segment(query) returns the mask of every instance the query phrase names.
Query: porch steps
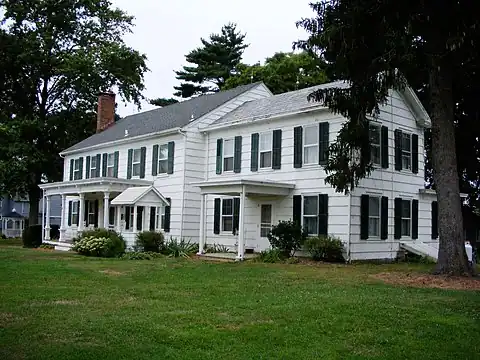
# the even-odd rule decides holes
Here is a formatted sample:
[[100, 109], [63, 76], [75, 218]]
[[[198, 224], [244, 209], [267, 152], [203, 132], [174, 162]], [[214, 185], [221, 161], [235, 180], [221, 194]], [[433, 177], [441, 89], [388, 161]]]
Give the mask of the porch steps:
[[[405, 250], [420, 256], [427, 256], [437, 261], [438, 259], [438, 244], [429, 244], [421, 241], [415, 240], [417, 241], [409, 241], [401, 242], [400, 247]], [[467, 253], [468, 260], [472, 262], [472, 248], [470, 244], [465, 244], [465, 248]]]
[[50, 240], [44, 240], [42, 243], [44, 244], [53, 245], [57, 251], [68, 251], [73, 247], [73, 243], [65, 242], [61, 242]]
[[[236, 258], [237, 254], [235, 253], [207, 253], [205, 254], [197, 255], [197, 258], [208, 261], [227, 262], [234, 262], [238, 260]], [[258, 254], [246, 254], [248, 253], [244, 254], [244, 260], [250, 260], [258, 256]]]

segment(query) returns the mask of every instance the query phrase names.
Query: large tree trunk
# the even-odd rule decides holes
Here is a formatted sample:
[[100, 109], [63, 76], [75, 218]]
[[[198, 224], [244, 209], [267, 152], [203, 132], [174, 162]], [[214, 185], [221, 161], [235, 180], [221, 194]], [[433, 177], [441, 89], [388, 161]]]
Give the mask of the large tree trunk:
[[432, 136], [432, 152], [433, 174], [436, 186], [438, 206], [439, 242], [438, 262], [435, 270], [436, 274], [458, 275], [473, 274], [473, 269], [469, 264], [465, 249], [463, 230], [463, 222], [457, 165], [454, 124], [454, 108], [452, 90], [452, 81], [451, 72], [446, 59], [439, 56], [433, 62], [429, 80], [430, 84], [431, 98]]
[[29, 199], [29, 225], [34, 225], [38, 224], [39, 212], [39, 201], [41, 196], [41, 192], [39, 187], [36, 185], [30, 188], [28, 193]]

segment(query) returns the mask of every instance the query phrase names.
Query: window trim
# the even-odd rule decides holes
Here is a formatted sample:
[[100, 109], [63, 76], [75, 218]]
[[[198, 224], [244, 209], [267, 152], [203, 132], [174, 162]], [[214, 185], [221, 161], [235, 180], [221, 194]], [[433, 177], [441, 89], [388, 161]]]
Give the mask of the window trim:
[[[235, 148], [235, 139], [233, 138], [223, 139], [222, 154], [222, 158], [223, 172], [233, 172], [235, 166], [234, 162]], [[232, 143], [232, 152], [230, 156], [230, 154], [226, 155], [226, 143], [231, 141]], [[232, 160], [232, 168], [227, 170], [225, 160], [231, 158]]]
[[[380, 239], [381, 235], [381, 196], [375, 195], [369, 195], [368, 218], [368, 239]], [[372, 216], [371, 213], [370, 199], [374, 198], [378, 200], [378, 216]], [[378, 234], [376, 235], [370, 233], [370, 219], [373, 218], [378, 219], [378, 224], [377, 228]]]
[[[95, 223], [95, 203], [94, 201], [90, 201], [88, 202], [87, 215], [87, 219], [88, 226], [96, 224]], [[90, 216], [94, 217], [93, 218], [93, 222], [90, 222]], [[92, 212], [89, 211], [92, 210]]]
[[75, 160], [74, 158], [73, 171], [73, 180], [80, 180], [81, 178], [80, 160], [80, 158], [76, 158]]
[[[90, 168], [88, 169], [90, 178], [95, 178], [97, 173], [97, 169], [99, 166], [99, 164], [97, 162], [97, 156], [95, 155], [90, 157]], [[93, 161], [95, 161], [95, 166], [91, 166], [93, 165]]]
[[[268, 169], [272, 168], [273, 160], [273, 132], [271, 131], [269, 132], [265, 132], [259, 133], [258, 148], [258, 168], [261, 169]], [[267, 153], [269, 152], [270, 154], [270, 165], [266, 166], [262, 166], [262, 153]], [[269, 140], [269, 146], [270, 144], [269, 150], [266, 150], [262, 151], [261, 148], [262, 140], [262, 136], [266, 136]]]
[[[379, 136], [379, 140], [378, 144], [373, 144], [371, 140], [371, 136], [370, 137], [370, 157], [372, 164], [376, 167], [381, 167], [382, 163], [382, 159], [381, 148], [382, 144], [381, 133], [382, 127], [381, 129], [381, 124], [377, 123], [370, 123], [369, 126], [369, 135], [371, 135], [371, 131], [372, 128], [376, 128], [378, 131]], [[374, 147], [378, 148], [379, 157], [378, 158], [378, 164], [373, 161], [372, 147]]]
[[[232, 234], [234, 223], [233, 225], [234, 219], [234, 201], [235, 197], [223, 197], [221, 198], [220, 209], [220, 233], [225, 233]], [[223, 212], [223, 204], [226, 200], [231, 202], [231, 206], [232, 212], [231, 210], [231, 215], [225, 215]], [[224, 218], [231, 218], [232, 228], [228, 230], [224, 230]]]
[[[106, 173], [107, 177], [113, 177], [114, 177], [115, 159], [115, 153], [113, 152], [111, 153], [107, 153], [107, 162], [106, 169], [107, 169]], [[112, 162], [110, 165], [110, 157], [111, 155]], [[109, 174], [111, 168], [111, 176]]]
[[[303, 125], [302, 128], [303, 133], [302, 140], [302, 153], [303, 165], [318, 165], [319, 160], [318, 158], [320, 141], [319, 136], [319, 123], [315, 123], [317, 124], [313, 124]], [[310, 147], [314, 147], [318, 150], [316, 152], [317, 156], [317, 160], [313, 162], [306, 162], [305, 149], [308, 148], [312, 148]], [[315, 128], [316, 139], [316, 143], [314, 143], [306, 145], [305, 142], [307, 130], [309, 128]]]
[[[401, 237], [411, 237], [412, 235], [412, 209], [412, 200], [410, 199], [402, 199], [401, 212], [400, 223], [401, 229], [400, 233]], [[409, 204], [410, 213], [410, 217], [404, 217], [403, 211], [404, 207], [403, 206], [404, 202], [408, 202]], [[404, 220], [408, 220], [409, 222], [409, 226], [408, 228], [409, 232], [408, 234], [404, 234], [403, 231], [403, 222]]]
[[[158, 147], [158, 158], [157, 171], [157, 175], [160, 174], [167, 174], [168, 172], [168, 143], [166, 144], [160, 144]], [[166, 157], [164, 158], [161, 157], [161, 151], [162, 147], [165, 147], [167, 151], [166, 153]], [[165, 162], [165, 171], [161, 171], [162, 167], [160, 166], [161, 162]]]
[[[125, 231], [132, 232], [134, 231], [134, 206], [125, 206], [124, 212], [125, 230]], [[127, 229], [127, 225], [126, 216], [127, 214], [127, 208], [130, 208], [129, 218], [128, 225], [129, 225]]]
[[[401, 137], [402, 135], [401, 142], [401, 158], [402, 170], [405, 170], [411, 172], [412, 170], [412, 134], [411, 132], [407, 132], [402, 130]], [[409, 142], [409, 150], [404, 150], [404, 138], [408, 136]], [[409, 165], [406, 167], [404, 163], [404, 157], [405, 157], [408, 156], [409, 161]]]
[[[268, 230], [269, 234], [272, 229], [274, 222], [274, 216], [273, 212], [274, 208], [273, 203], [261, 203], [260, 206], [260, 238], [267, 238], [262, 236], [262, 229], [266, 229], [270, 230], [269, 231]], [[265, 206], [270, 206], [270, 224], [269, 222], [267, 227], [267, 223], [262, 222], [262, 207]]]
[[[306, 194], [307, 195], [302, 195], [302, 213], [301, 211], [302, 219], [301, 217], [302, 228], [305, 228], [305, 217], [317, 218], [317, 225], [316, 232], [311, 234], [309, 233], [308, 232], [307, 236], [318, 236], [318, 229], [319, 225], [318, 221], [319, 211], [319, 205], [318, 194], [314, 195]], [[316, 210], [316, 214], [314, 215], [306, 215], [304, 214], [305, 206], [305, 198], [308, 197], [316, 198], [317, 203]]]
[[160, 230], [164, 230], [165, 212], [165, 210], [166, 206], [157, 206], [155, 209], [155, 227], [156, 231]]
[[[141, 169], [142, 157], [141, 152], [141, 148], [136, 148], [138, 149], [133, 149], [132, 156], [132, 178], [138, 178], [140, 177]], [[138, 152], [139, 154], [139, 160], [137, 163], [135, 160], [135, 153]], [[135, 175], [135, 171], [134, 170], [136, 165], [138, 165], [138, 175]]]

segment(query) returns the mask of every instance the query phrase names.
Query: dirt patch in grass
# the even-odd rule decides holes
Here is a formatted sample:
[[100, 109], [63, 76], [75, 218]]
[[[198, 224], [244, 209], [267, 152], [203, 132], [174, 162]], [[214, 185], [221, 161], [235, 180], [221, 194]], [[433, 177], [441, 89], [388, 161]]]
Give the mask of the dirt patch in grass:
[[3, 327], [5, 327], [10, 324], [20, 321], [24, 320], [24, 318], [18, 316], [12, 313], [8, 312], [0, 312], [0, 328]]
[[52, 305], [78, 305], [81, 303], [75, 300], [67, 300], [63, 299], [61, 300], [56, 300], [51, 302]]
[[433, 288], [455, 290], [465, 290], [480, 291], [480, 278], [452, 277], [448, 277], [424, 274], [393, 272], [386, 273], [372, 274], [371, 278], [377, 279], [389, 284], [423, 288]]
[[110, 269], [107, 269], [99, 271], [104, 274], [109, 275], [116, 276], [125, 275], [125, 273], [124, 272], [120, 272]]

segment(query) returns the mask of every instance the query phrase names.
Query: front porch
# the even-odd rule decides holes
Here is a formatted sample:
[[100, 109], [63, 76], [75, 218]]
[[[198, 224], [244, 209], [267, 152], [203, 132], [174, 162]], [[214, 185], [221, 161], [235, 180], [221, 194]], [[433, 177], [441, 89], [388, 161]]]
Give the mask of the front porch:
[[[200, 219], [199, 250], [198, 255], [204, 255], [205, 244], [207, 236], [206, 229], [206, 199], [207, 195], [234, 196], [235, 200], [228, 200], [233, 203], [226, 206], [220, 203], [220, 199], [214, 200], [214, 221], [213, 230], [215, 234], [219, 234], [224, 227], [232, 226], [232, 236], [236, 238], [236, 260], [244, 260], [246, 256], [246, 236], [247, 230], [254, 233], [254, 241], [258, 241], [262, 237], [265, 239], [273, 224], [273, 214], [277, 200], [282, 199], [290, 195], [295, 186], [294, 184], [269, 181], [261, 181], [241, 179], [235, 180], [223, 180], [202, 182], [191, 184], [200, 188], [201, 192]], [[255, 202], [260, 209], [259, 216], [255, 223], [258, 228], [251, 229], [247, 229], [245, 220], [246, 214], [246, 205], [247, 200]], [[231, 219], [219, 214], [226, 207], [232, 208], [232, 215]]]
[[[84, 230], [99, 228], [111, 229], [123, 234], [128, 246], [132, 246], [139, 231], [156, 229], [159, 222], [155, 220], [163, 213], [161, 209], [166, 207], [169, 203], [153, 186], [150, 181], [111, 178], [90, 179], [52, 183], [41, 185], [44, 193], [45, 216], [42, 220], [43, 234], [43, 242], [55, 245], [62, 244], [68, 250], [71, 240]], [[61, 195], [61, 213], [60, 236], [58, 243], [51, 241], [50, 236], [50, 199], [51, 195]]]

